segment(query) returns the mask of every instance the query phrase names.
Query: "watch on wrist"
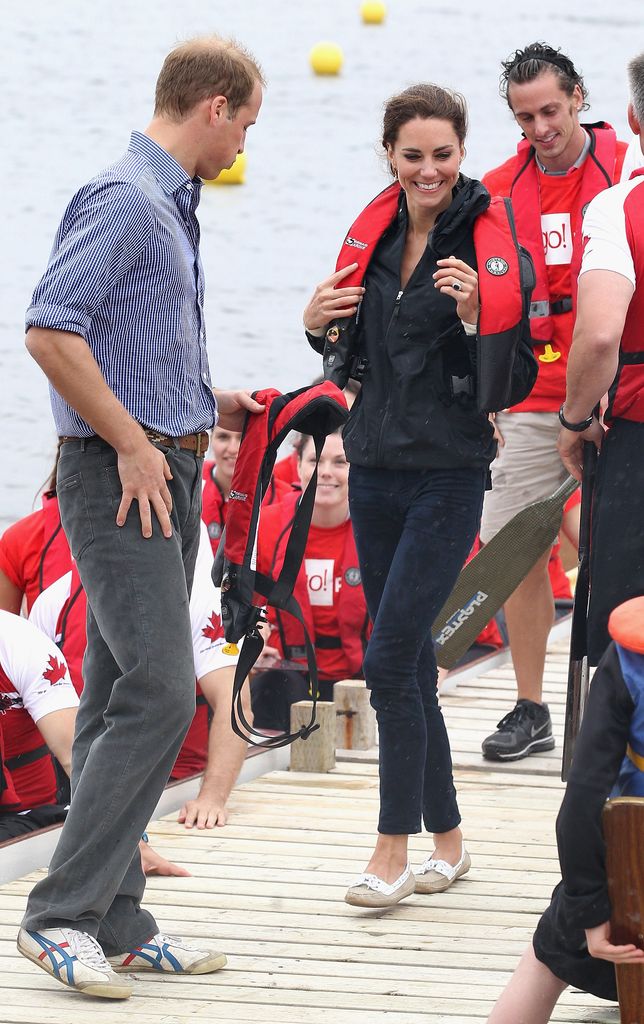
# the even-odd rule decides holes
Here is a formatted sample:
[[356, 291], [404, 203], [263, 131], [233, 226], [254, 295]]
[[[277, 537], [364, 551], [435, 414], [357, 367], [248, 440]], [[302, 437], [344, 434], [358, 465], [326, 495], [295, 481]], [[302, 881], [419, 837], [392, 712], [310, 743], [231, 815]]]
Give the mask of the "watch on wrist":
[[563, 403], [559, 410], [558, 417], [560, 422], [564, 428], [573, 432], [582, 432], [589, 428], [592, 423], [595, 415], [592, 412], [585, 420], [575, 423], [571, 422], [566, 419], [563, 412], [564, 407]]

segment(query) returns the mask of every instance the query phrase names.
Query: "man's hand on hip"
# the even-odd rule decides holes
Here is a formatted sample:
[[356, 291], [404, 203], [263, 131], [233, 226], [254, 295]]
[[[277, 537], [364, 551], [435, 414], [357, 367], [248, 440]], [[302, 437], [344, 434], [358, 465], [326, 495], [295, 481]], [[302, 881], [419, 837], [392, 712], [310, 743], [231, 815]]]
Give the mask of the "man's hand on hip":
[[236, 432], [242, 432], [247, 412], [258, 415], [264, 411], [264, 407], [253, 399], [249, 392], [241, 390], [228, 390], [212, 389], [217, 402], [219, 416], [218, 425], [224, 429]]
[[141, 431], [141, 439], [133, 448], [118, 452], [118, 469], [123, 491], [116, 519], [117, 526], [124, 526], [133, 499], [138, 502], [143, 537], [148, 538], [152, 537], [152, 509], [156, 515], [164, 536], [169, 539], [172, 535], [172, 525], [170, 519], [170, 513], [172, 509], [172, 497], [166, 482], [172, 479], [172, 474], [165, 455], [150, 442]]

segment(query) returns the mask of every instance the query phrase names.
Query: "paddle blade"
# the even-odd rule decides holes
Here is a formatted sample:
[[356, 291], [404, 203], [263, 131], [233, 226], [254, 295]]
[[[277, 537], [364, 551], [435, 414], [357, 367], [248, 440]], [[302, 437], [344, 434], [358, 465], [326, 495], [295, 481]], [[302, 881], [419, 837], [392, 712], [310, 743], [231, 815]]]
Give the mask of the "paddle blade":
[[481, 631], [525, 577], [541, 555], [555, 540], [560, 528], [564, 505], [579, 483], [570, 476], [549, 498], [533, 503], [521, 511], [494, 536], [462, 570], [453, 590], [438, 616], [432, 629], [438, 665], [444, 668], [452, 668], [474, 642]]

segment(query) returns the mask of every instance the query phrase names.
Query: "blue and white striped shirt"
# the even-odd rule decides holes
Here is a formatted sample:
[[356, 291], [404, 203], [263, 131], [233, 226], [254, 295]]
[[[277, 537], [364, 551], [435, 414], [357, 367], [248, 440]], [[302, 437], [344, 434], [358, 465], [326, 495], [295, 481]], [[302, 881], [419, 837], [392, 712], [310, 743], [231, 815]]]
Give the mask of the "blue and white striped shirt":
[[[26, 316], [26, 325], [76, 333], [86, 340], [110, 389], [139, 423], [171, 437], [211, 428], [216, 418], [216, 405], [210, 384], [203, 308], [204, 278], [199, 252], [200, 231], [195, 212], [200, 197], [201, 179], [192, 179], [170, 154], [145, 135], [133, 131], [127, 153], [77, 192], [66, 210], [57, 233], [47, 269], [35, 291]], [[59, 435], [88, 436], [95, 431], [51, 388], [52, 410]]]

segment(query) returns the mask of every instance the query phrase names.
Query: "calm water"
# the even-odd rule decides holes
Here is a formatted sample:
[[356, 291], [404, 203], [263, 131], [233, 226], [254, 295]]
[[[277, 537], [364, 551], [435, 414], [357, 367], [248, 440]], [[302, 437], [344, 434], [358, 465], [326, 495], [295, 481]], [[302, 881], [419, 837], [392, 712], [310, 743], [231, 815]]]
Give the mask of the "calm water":
[[[179, 39], [205, 30], [237, 35], [262, 61], [269, 85], [259, 123], [249, 132], [247, 185], [204, 190], [200, 214], [208, 291], [206, 312], [213, 379], [218, 385], [273, 386], [285, 390], [306, 384], [318, 371], [318, 360], [301, 338], [301, 311], [312, 286], [332, 269], [340, 242], [355, 213], [388, 182], [377, 147], [382, 100], [414, 81], [431, 80], [460, 89], [468, 97], [472, 122], [464, 171], [475, 177], [508, 156], [516, 144], [518, 132], [497, 93], [499, 61], [516, 48], [539, 38], [564, 48], [584, 72], [591, 95], [590, 120], [607, 119], [627, 138], [625, 61], [644, 47], [642, 0], [621, 0], [614, 16], [601, 0], [544, 0], [493, 6], [491, 19], [479, 0], [458, 3], [388, 0], [389, 17], [383, 26], [362, 26], [358, 0], [330, 0], [315, 4], [300, 0], [240, 0], [235, 4], [140, 0], [33, 0], [28, 4], [3, 5], [1, 201], [3, 230], [0, 273], [0, 372], [2, 411], [0, 528], [28, 512], [53, 459], [54, 434], [45, 379], [23, 348], [23, 315], [33, 287], [43, 270], [59, 217], [76, 187], [125, 149], [131, 128], [145, 128], [149, 120], [155, 79], [165, 53]], [[346, 64], [339, 78], [316, 78], [308, 66], [311, 45], [328, 38], [343, 46]]]

